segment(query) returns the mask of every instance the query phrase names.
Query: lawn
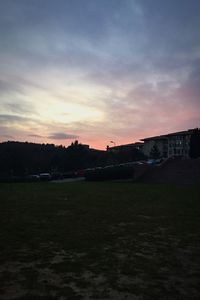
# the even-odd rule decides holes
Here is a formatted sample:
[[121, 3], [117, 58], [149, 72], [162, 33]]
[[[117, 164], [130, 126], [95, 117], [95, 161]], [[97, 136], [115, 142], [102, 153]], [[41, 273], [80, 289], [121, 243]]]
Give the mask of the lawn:
[[200, 187], [135, 184], [128, 182], [74, 182], [72, 183], [50, 183], [0, 184], [0, 299], [36, 300], [107, 299], [118, 300], [133, 299], [178, 299], [183, 300], [200, 299]]

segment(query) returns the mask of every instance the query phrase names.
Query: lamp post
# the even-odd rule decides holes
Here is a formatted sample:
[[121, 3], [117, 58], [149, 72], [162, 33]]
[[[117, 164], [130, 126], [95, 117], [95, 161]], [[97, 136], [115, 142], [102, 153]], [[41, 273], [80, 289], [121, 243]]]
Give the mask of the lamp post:
[[111, 141], [109, 142], [114, 144], [114, 148], [116, 145], [117, 144], [113, 141]]

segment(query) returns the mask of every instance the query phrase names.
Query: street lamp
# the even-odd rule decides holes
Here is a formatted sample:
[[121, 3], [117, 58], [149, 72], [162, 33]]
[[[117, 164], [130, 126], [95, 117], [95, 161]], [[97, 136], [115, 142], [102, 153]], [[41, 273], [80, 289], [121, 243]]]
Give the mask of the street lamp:
[[116, 145], [117, 144], [113, 141], [111, 141], [109, 142], [114, 144], [114, 148]]

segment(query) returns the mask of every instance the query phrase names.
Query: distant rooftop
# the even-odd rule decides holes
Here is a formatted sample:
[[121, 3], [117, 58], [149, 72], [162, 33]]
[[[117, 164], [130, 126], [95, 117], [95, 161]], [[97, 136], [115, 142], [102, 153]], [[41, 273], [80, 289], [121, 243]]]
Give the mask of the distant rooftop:
[[175, 136], [179, 135], [181, 136], [190, 134], [194, 129], [189, 129], [185, 131], [176, 132], [163, 135], [155, 136], [142, 139], [140, 140], [142, 141], [153, 140], [157, 139], [155, 140], [161, 140], [166, 139], [170, 136]]
[[136, 143], [124, 144], [111, 147], [108, 148], [110, 149], [116, 149], [120, 148], [133, 147], [138, 147], [143, 145], [143, 142], [134, 142]]

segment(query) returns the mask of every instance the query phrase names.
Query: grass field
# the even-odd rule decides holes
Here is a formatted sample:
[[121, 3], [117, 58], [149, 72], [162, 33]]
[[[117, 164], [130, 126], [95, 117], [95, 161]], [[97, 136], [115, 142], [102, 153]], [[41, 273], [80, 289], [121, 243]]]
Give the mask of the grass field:
[[135, 184], [128, 182], [107, 182], [101, 183], [76, 182], [66, 183], [0, 184], [0, 299], [37, 300], [44, 299], [48, 300], [95, 299], [138, 299], [178, 299], [183, 300], [200, 299], [200, 191], [199, 187]]

